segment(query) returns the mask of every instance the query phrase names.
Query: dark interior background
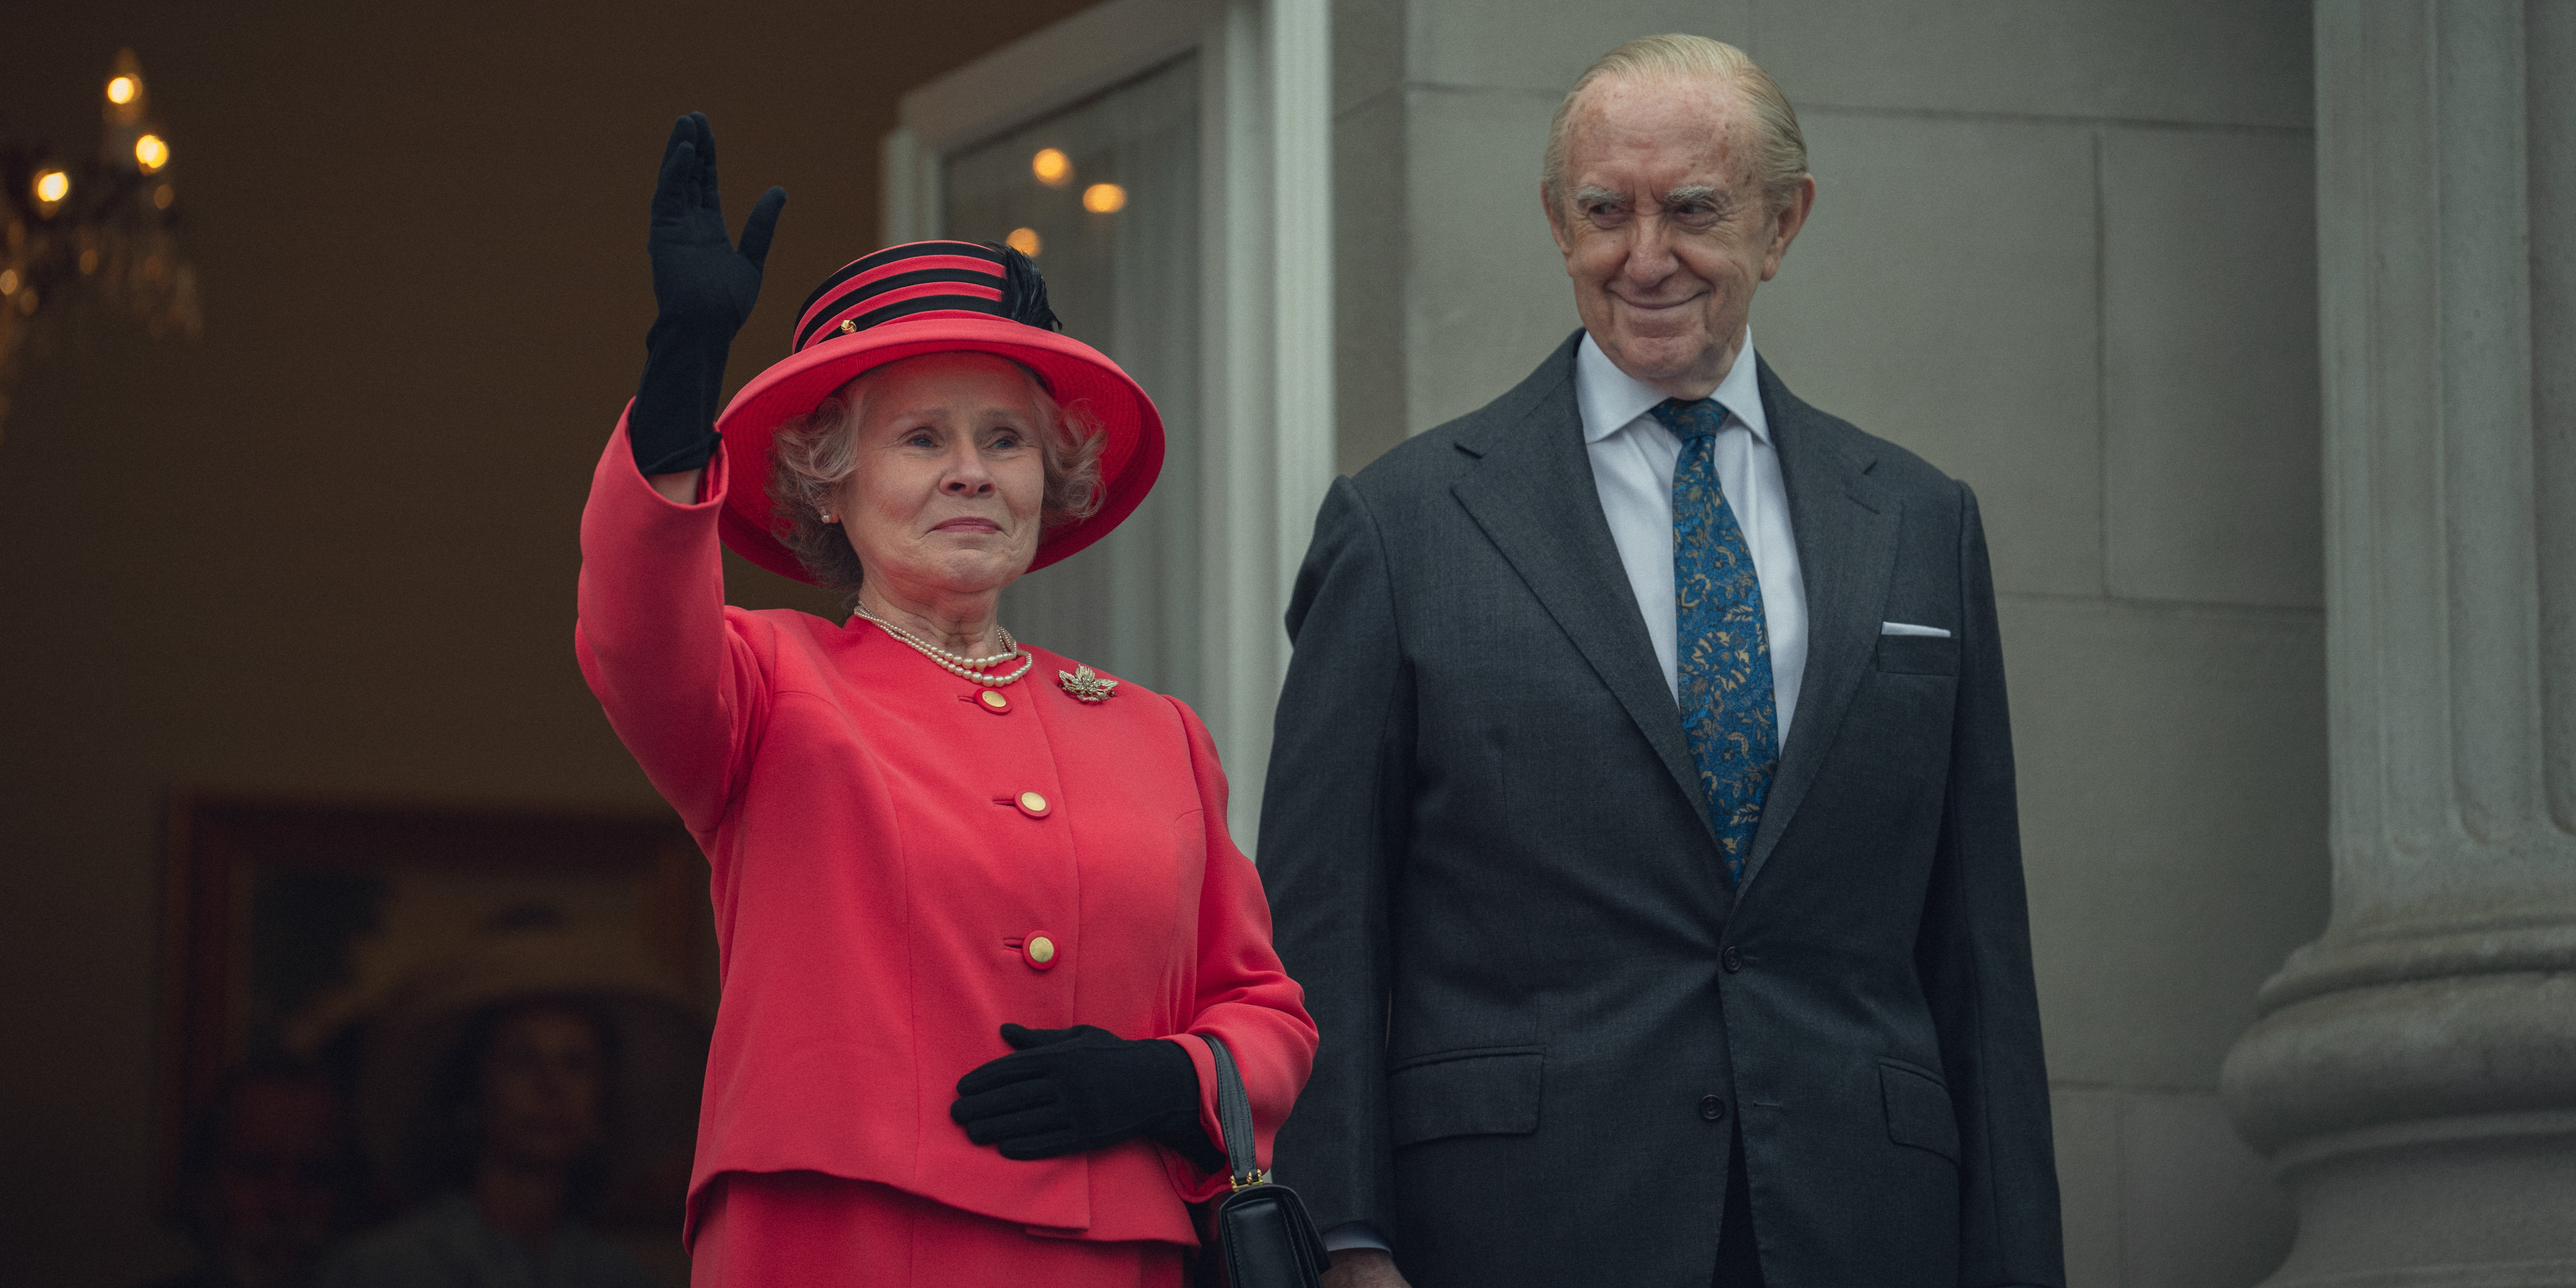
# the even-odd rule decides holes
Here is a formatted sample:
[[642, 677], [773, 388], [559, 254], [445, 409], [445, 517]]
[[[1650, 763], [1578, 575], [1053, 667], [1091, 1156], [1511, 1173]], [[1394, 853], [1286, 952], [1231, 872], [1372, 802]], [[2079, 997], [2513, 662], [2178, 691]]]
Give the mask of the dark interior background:
[[[50, 354], [30, 352], [0, 439], [0, 1158], [0, 1282], [118, 1285], [182, 1263], [186, 1246], [154, 1214], [153, 1020], [165, 801], [174, 789], [444, 805], [651, 810], [657, 803], [582, 685], [570, 649], [577, 513], [600, 445], [636, 376], [652, 303], [641, 239], [655, 162], [673, 116], [694, 107], [714, 118], [732, 219], [770, 182], [791, 191], [762, 302], [733, 352], [737, 383], [782, 353], [794, 306], [823, 272], [877, 243], [878, 145], [903, 91], [1085, 7], [1085, 0], [992, 0], [974, 5], [579, 3], [161, 5], [57, 2], [14, 5], [0, 28], [0, 114], [17, 134], [81, 156], [96, 148], [100, 86], [120, 45], [136, 49], [161, 124], [205, 306], [201, 341], [149, 341], [137, 325], [100, 325]], [[737, 603], [821, 607], [813, 592], [738, 566]]]

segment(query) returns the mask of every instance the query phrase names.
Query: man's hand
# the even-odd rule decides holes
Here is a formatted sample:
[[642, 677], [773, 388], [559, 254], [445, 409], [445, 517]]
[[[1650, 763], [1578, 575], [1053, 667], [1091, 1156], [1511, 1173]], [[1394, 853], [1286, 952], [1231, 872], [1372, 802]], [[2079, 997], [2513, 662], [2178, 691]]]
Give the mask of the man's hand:
[[1323, 1288], [1410, 1288], [1408, 1282], [1397, 1269], [1390, 1254], [1385, 1250], [1373, 1248], [1336, 1250], [1330, 1254], [1332, 1266], [1322, 1278]]

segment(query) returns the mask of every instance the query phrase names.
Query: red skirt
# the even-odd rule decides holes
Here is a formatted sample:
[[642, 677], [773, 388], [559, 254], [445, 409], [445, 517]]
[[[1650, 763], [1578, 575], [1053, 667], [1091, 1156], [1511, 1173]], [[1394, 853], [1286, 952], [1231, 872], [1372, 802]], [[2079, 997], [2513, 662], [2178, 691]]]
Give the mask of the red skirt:
[[692, 1243], [692, 1288], [777, 1288], [834, 1285], [1044, 1286], [1059, 1288], [1177, 1288], [1183, 1281], [1183, 1248], [1160, 1242], [1102, 1242], [1032, 1235], [1026, 1227], [966, 1212], [880, 1184], [803, 1171], [772, 1173], [728, 1172], [710, 1181]]

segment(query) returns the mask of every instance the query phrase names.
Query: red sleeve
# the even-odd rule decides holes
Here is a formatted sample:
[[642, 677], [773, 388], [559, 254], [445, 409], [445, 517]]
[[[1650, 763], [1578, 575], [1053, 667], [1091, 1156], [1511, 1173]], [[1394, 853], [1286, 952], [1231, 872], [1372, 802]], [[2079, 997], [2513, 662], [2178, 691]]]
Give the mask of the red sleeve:
[[766, 706], [764, 675], [755, 645], [740, 630], [757, 619], [729, 614], [724, 603], [718, 521], [728, 483], [725, 454], [719, 450], [702, 477], [700, 501], [685, 505], [666, 499], [636, 470], [623, 415], [600, 459], [582, 519], [576, 651], [583, 673], [617, 733], [654, 785], [701, 838], [711, 834], [723, 815]]
[[[1199, 907], [1195, 1011], [1187, 1033], [1218, 1036], [1227, 1044], [1246, 1086], [1253, 1113], [1258, 1164], [1269, 1169], [1273, 1137], [1287, 1117], [1310, 1071], [1318, 1039], [1317, 1029], [1304, 1008], [1302, 988], [1286, 975], [1272, 945], [1269, 907], [1254, 865], [1235, 845], [1226, 827], [1228, 787], [1211, 738], [1189, 706], [1172, 698], [1187, 731], [1206, 830], [1207, 865]], [[1213, 1059], [1204, 1042], [1180, 1042], [1199, 1073], [1202, 1127], [1222, 1150]], [[1166, 1150], [1167, 1169], [1185, 1201], [1198, 1202], [1224, 1192], [1228, 1180], [1223, 1174], [1204, 1174]]]

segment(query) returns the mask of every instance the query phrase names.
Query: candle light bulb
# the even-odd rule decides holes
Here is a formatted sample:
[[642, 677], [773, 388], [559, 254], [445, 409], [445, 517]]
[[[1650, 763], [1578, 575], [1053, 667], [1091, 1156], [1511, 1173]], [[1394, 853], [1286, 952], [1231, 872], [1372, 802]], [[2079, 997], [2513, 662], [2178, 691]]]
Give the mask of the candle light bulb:
[[133, 51], [129, 48], [119, 50], [110, 68], [104, 91], [105, 104], [103, 111], [106, 123], [112, 128], [135, 128], [143, 124], [148, 111], [148, 89]]

